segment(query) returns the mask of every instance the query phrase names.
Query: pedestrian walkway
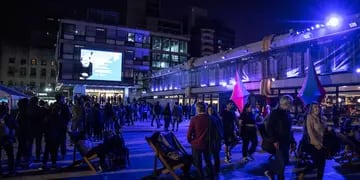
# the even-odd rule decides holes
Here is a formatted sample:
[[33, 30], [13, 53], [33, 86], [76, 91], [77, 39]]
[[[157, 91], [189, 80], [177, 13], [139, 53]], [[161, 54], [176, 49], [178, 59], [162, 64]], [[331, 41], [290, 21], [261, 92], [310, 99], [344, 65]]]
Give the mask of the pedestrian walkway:
[[[150, 121], [146, 122], [135, 122], [135, 126], [124, 126], [122, 129], [124, 138], [127, 146], [130, 150], [130, 165], [128, 168], [112, 172], [92, 173], [86, 166], [78, 167], [71, 169], [60, 169], [53, 171], [40, 171], [36, 168], [40, 167], [40, 163], [35, 163], [31, 169], [26, 171], [19, 170], [21, 176], [12, 177], [7, 179], [31, 180], [46, 179], [68, 179], [93, 180], [116, 179], [132, 179], [130, 180], [145, 179], [153, 174], [153, 167], [154, 153], [144, 139], [147, 136], [151, 136], [153, 132], [159, 130], [163, 131], [163, 128], [159, 129], [150, 126]], [[219, 178], [221, 180], [235, 179], [233, 180], [246, 179], [263, 180], [268, 179], [263, 175], [264, 171], [269, 165], [268, 161], [269, 155], [261, 150], [260, 146], [258, 146], [257, 151], [254, 155], [255, 160], [245, 163], [241, 161], [242, 157], [241, 152], [241, 143], [233, 149], [233, 163], [227, 165], [223, 160], [221, 166], [221, 172]], [[324, 179], [338, 180], [349, 179], [359, 179], [360, 175], [360, 163], [352, 166], [341, 166], [332, 160], [328, 160], [326, 166]], [[179, 127], [179, 131], [174, 132], [178, 139], [184, 146], [188, 152], [191, 152], [191, 147], [186, 138], [187, 129], [190, 121], [183, 121]], [[286, 179], [296, 179], [295, 167], [294, 166], [295, 162], [293, 157], [289, 166], [287, 166], [285, 171]], [[65, 160], [59, 161], [59, 167], [64, 167], [69, 166], [72, 162], [72, 146], [68, 146], [68, 152]], [[294, 131], [295, 139], [299, 140], [302, 135], [301, 131]], [[315, 173], [310, 173], [304, 177], [308, 179], [315, 177]], [[159, 179], [171, 179], [171, 176], [162, 175]], [[221, 155], [221, 159], [224, 160], [224, 153], [222, 150]], [[300, 130], [302, 128], [295, 128]]]

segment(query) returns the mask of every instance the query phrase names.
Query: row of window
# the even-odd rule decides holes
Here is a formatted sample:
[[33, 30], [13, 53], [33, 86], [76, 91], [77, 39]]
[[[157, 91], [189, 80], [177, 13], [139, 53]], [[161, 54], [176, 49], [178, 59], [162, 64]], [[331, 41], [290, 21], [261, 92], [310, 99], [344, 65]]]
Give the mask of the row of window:
[[[34, 58], [30, 60], [30, 65], [38, 65], [38, 63], [39, 63], [37, 59]], [[11, 64], [16, 64], [16, 58], [12, 57], [10, 57], [8, 63]], [[27, 65], [27, 60], [25, 59], [20, 59], [20, 65]], [[42, 66], [46, 66], [48, 61], [43, 59], [40, 62], [40, 63]], [[51, 66], [54, 66], [55, 65], [55, 61], [51, 61]]]
[[[360, 49], [360, 40], [357, 38], [350, 38], [346, 40], [332, 41], [326, 44], [318, 45], [314, 44], [308, 47], [303, 47], [282, 49], [273, 52], [265, 56], [262, 54], [245, 57], [219, 64], [200, 67], [189, 71], [182, 71], [180, 76], [175, 75], [170, 75], [158, 78], [152, 80], [152, 87], [165, 89], [171, 86], [183, 86], [184, 84], [188, 84], [193, 87], [228, 85], [233, 83], [236, 72], [238, 72], [243, 82], [250, 81], [259, 81], [266, 78], [284, 79], [298, 77], [304, 77], [306, 74], [307, 68], [309, 61], [313, 63], [318, 74], [329, 74], [343, 72], [350, 72], [355, 71], [355, 67], [359, 67]], [[190, 82], [183, 82], [188, 79], [190, 79]], [[186, 78], [187, 74], [192, 78]]]
[[173, 54], [161, 53], [152, 53], [152, 61], [168, 61], [179, 62], [181, 63], [186, 62], [187, 58], [186, 56], [181, 56]]
[[30, 83], [26, 83], [23, 81], [18, 82], [16, 81], [10, 80], [7, 82], [7, 86], [11, 87], [16, 86], [27, 87], [31, 89], [34, 89], [39, 88], [40, 92], [41, 90], [45, 90], [46, 87], [51, 87], [49, 88], [55, 89], [56, 85], [55, 83], [47, 83], [43, 82], [37, 83], [33, 81], [29, 82]]
[[[14, 66], [9, 66], [8, 71], [8, 76], [14, 77], [17, 70]], [[20, 67], [19, 72], [19, 76], [22, 77], [26, 77], [27, 75], [27, 68], [25, 67]], [[37, 75], [37, 69], [35, 68], [30, 68], [30, 74], [29, 72], [30, 77], [36, 77]], [[47, 69], [43, 68], [41, 68], [40, 71], [40, 77], [46, 77], [47, 73]], [[51, 69], [50, 72], [50, 77], [54, 78], [56, 77], [56, 73], [55, 69]]]
[[187, 52], [187, 42], [183, 40], [174, 39], [163, 37], [153, 36], [152, 39], [152, 49], [155, 50], [167, 51], [168, 52], [182, 53], [186, 54]]
[[72, 35], [80, 37], [84, 37], [86, 36], [90, 37], [94, 37], [97, 39], [101, 39], [106, 40], [104, 39], [113, 40], [119, 40], [137, 43], [150, 44], [150, 36], [143, 33], [140, 33], [128, 32], [124, 30], [109, 29], [105, 28], [92, 26], [88, 26], [81, 24], [74, 24], [64, 23], [62, 24], [63, 34]]
[[[142, 33], [128, 32], [123, 30], [109, 29], [97, 27], [78, 24], [76, 25], [67, 23], [63, 23], [62, 25], [64, 37], [66, 39], [73, 38], [76, 40], [89, 40], [97, 42], [110, 43], [114, 44], [118, 40], [131, 43], [139, 44], [143, 47], [148, 47], [150, 44], [150, 38], [152, 38], [152, 49], [178, 53], [182, 53], [187, 54], [188, 50], [187, 49], [187, 41], [169, 38], [156, 36], [150, 37], [150, 35]], [[67, 35], [74, 35], [71, 37], [65, 36]], [[130, 43], [126, 45], [131, 45]]]
[[[65, 43], [64, 43], [62, 44], [61, 45], [61, 50], [62, 58], [67, 59], [79, 59], [81, 55], [81, 48], [83, 48], [83, 46]], [[129, 50], [124, 50], [124, 60], [137, 60], [135, 59], [148, 60], [149, 58], [149, 52], [143, 51], [137, 50], [139, 51]]]

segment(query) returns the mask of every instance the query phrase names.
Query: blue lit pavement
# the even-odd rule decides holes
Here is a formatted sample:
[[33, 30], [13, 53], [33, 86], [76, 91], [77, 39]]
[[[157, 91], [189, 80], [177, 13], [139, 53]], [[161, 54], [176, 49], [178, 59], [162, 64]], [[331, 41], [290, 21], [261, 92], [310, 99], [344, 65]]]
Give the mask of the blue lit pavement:
[[[150, 136], [154, 131], [163, 129], [159, 129], [150, 126], [150, 121], [145, 122], [136, 122], [134, 126], [123, 126], [123, 135], [125, 139], [127, 147], [130, 149], [130, 166], [126, 169], [111, 172], [97, 173], [92, 173], [87, 167], [78, 167], [73, 170], [71, 170], [59, 173], [53, 172], [42, 174], [32, 173], [32, 175], [26, 175], [9, 178], [7, 179], [79, 179], [90, 180], [123, 179], [143, 179], [152, 175], [153, 169], [154, 153], [144, 139], [145, 136]], [[241, 161], [241, 144], [233, 149], [233, 164], [226, 164], [223, 162], [224, 156], [223, 150], [221, 153], [222, 164], [219, 179], [233, 180], [244, 179], [267, 179], [264, 175], [264, 171], [269, 165], [269, 154], [262, 152], [259, 146], [257, 151], [254, 155], [255, 160], [245, 163]], [[333, 160], [328, 160], [326, 164], [324, 179], [338, 180], [347, 179], [360, 179], [360, 162], [353, 163], [353, 165], [341, 166]], [[186, 140], [186, 131], [188, 127], [188, 121], [184, 121], [179, 127], [179, 131], [175, 133], [180, 141], [189, 152], [191, 152], [190, 147]], [[286, 167], [286, 179], [297, 179], [294, 164], [294, 158], [292, 158], [290, 165]], [[59, 161], [59, 166], [65, 166], [71, 164], [72, 147], [68, 147], [68, 152], [69, 156], [63, 161]], [[295, 137], [298, 141], [302, 133], [300, 127], [295, 127], [293, 128], [299, 131], [295, 131]], [[316, 177], [315, 173], [305, 174], [305, 179], [313, 179]], [[163, 175], [156, 179], [172, 179], [170, 175]], [[196, 174], [192, 170], [192, 174]]]

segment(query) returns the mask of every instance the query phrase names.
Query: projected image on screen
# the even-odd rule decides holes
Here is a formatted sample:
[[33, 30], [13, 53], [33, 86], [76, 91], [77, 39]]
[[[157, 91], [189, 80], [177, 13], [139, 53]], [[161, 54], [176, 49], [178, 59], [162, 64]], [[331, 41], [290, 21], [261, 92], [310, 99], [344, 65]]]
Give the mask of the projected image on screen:
[[92, 71], [86, 79], [93, 80], [116, 81], [121, 81], [122, 63], [122, 53], [118, 52], [102, 51], [86, 49], [81, 49], [81, 61], [83, 68], [89, 67], [91, 63], [92, 65]]

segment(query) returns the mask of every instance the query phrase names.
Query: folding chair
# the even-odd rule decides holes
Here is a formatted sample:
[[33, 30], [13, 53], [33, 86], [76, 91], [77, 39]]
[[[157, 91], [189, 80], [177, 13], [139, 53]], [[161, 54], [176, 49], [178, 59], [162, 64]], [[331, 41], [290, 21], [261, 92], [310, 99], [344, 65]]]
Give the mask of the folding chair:
[[[191, 155], [188, 154], [173, 133], [170, 133], [163, 135], [159, 132], [155, 132], [151, 137], [145, 137], [146, 141], [155, 152], [154, 165], [154, 175], [157, 176], [161, 174], [165, 174], [169, 173], [177, 180], [181, 180], [180, 176], [175, 173], [175, 170], [181, 168], [186, 175], [191, 167], [192, 161]], [[170, 152], [177, 152], [182, 155], [177, 161], [169, 157]], [[157, 164], [158, 158], [164, 167], [159, 169], [157, 168]]]
[[[69, 133], [70, 138], [74, 144], [73, 159], [73, 164], [69, 167], [75, 167], [83, 163], [84, 162], [88, 165], [91, 171], [95, 173], [97, 172], [96, 168], [94, 166], [91, 161], [98, 158], [98, 154], [94, 151], [92, 151], [92, 148], [95, 147], [91, 141], [89, 140], [83, 139], [76, 135], [72, 134]], [[76, 159], [76, 154], [77, 150], [79, 152], [82, 158], [83, 159], [77, 160]]]

